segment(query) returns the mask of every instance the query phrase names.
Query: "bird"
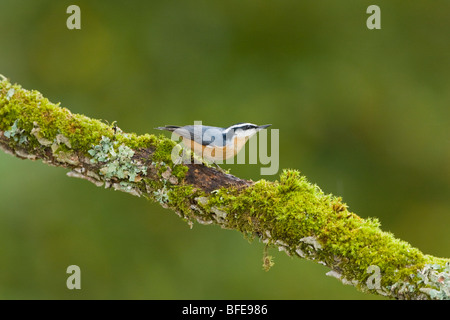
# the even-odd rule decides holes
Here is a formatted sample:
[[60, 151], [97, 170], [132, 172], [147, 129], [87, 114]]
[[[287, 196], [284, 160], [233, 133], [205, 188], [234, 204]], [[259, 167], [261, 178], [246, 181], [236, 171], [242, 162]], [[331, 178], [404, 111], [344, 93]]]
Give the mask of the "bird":
[[260, 125], [249, 123], [237, 123], [225, 128], [221, 127], [208, 126], [204, 125], [191, 125], [181, 126], [167, 125], [163, 127], [158, 127], [154, 129], [172, 132], [183, 138], [183, 144], [189, 149], [199, 156], [211, 162], [217, 166], [216, 162], [219, 162], [236, 156], [245, 145], [247, 141], [259, 131], [268, 128], [272, 124]]

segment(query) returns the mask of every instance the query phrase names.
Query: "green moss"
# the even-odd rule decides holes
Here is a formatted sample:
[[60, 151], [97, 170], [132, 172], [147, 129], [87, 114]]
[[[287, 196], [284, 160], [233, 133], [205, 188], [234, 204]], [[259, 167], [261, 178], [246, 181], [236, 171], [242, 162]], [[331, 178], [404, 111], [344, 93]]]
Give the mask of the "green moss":
[[176, 185], [171, 187], [170, 191], [168, 194], [168, 201], [171, 207], [174, 208], [185, 217], [191, 217], [191, 210], [190, 206], [192, 202], [192, 200], [196, 195], [193, 190], [192, 186], [188, 185]]
[[171, 153], [175, 145], [176, 145], [175, 142], [170, 139], [168, 139], [161, 135], [155, 144], [156, 149], [154, 152], [153, 157], [153, 161], [156, 162], [163, 162], [167, 164], [172, 164]]
[[172, 170], [172, 174], [177, 178], [179, 182], [183, 181], [184, 178], [188, 170], [188, 168], [187, 166], [179, 165], [175, 165]]
[[[83, 115], [75, 114], [57, 104], [52, 103], [36, 90], [26, 90], [3, 79], [0, 83], [0, 130], [4, 132], [4, 136], [10, 140], [10, 146], [13, 150], [18, 146], [25, 147], [30, 154], [40, 153], [45, 157], [45, 149], [50, 149], [56, 159], [69, 164], [76, 165], [76, 160], [71, 160], [75, 152], [92, 158], [91, 163], [101, 165], [96, 173], [108, 180], [115, 178], [119, 183], [115, 186], [120, 186], [126, 189], [134, 188], [146, 194], [149, 189], [156, 193], [152, 200], [163, 199], [168, 199], [168, 194], [164, 196], [160, 193], [165, 183], [171, 195], [171, 201], [180, 206], [182, 202], [177, 194], [185, 194], [181, 186], [172, 187], [179, 184], [183, 181], [188, 168], [182, 165], [174, 165], [171, 160], [171, 152], [175, 142], [162, 136], [158, 136], [148, 134], [140, 135], [133, 133], [124, 133], [114, 124], [110, 125], [98, 120], [92, 119]], [[162, 181], [155, 183], [148, 179], [143, 180], [147, 172], [147, 163], [149, 159], [137, 159], [134, 155], [141, 150], [149, 150], [143, 154], [152, 154], [152, 162], [158, 170]], [[161, 175], [170, 168], [169, 176], [165, 179]]]
[[405, 242], [397, 239], [390, 232], [383, 232], [380, 228], [380, 223], [376, 218], [362, 219], [350, 211], [340, 198], [325, 194], [321, 189], [307, 181], [297, 170], [284, 170], [278, 182], [259, 181], [252, 186], [242, 190], [222, 189], [209, 196], [208, 201], [202, 207], [213, 214], [215, 209], [227, 213], [224, 224], [227, 228], [239, 230], [245, 235], [256, 235], [269, 245], [275, 246], [291, 255], [298, 255], [322, 262], [331, 268], [339, 270], [341, 277], [359, 286], [361, 290], [365, 289], [367, 278], [371, 275], [367, 272], [368, 266], [375, 265], [379, 267], [383, 275], [381, 283], [384, 286], [408, 279], [412, 273], [426, 263], [426, 257], [417, 249]]
[[124, 134], [119, 134], [115, 135], [115, 139], [121, 144], [125, 144], [133, 150], [146, 149], [150, 148], [158, 144], [158, 138], [154, 135], [147, 134], [141, 135], [137, 135], [134, 133], [122, 133]]
[[[35, 90], [30, 91], [22, 89], [19, 85], [13, 85], [5, 80], [0, 82], [0, 130], [7, 131], [17, 120], [23, 130], [32, 138], [30, 142], [32, 147], [38, 147], [39, 141], [31, 134], [32, 130], [38, 128], [41, 139], [45, 139], [53, 142], [58, 134], [65, 136], [69, 140], [71, 145], [74, 149], [86, 151], [90, 149], [91, 145], [96, 143], [100, 140], [101, 136], [107, 136], [111, 137], [113, 133], [110, 127], [100, 121], [88, 118], [83, 115], [72, 114], [69, 110], [62, 108], [57, 104], [52, 103]], [[13, 94], [8, 95], [8, 92], [14, 92]]]
[[[42, 141], [55, 142], [58, 135], [65, 137], [72, 149], [87, 154], [94, 146], [99, 144], [103, 137], [115, 141], [120, 145], [124, 145], [133, 150], [146, 149], [155, 150], [153, 157], [154, 161], [171, 164], [171, 151], [175, 143], [169, 139], [148, 134], [138, 136], [133, 133], [124, 133], [114, 125], [108, 125], [99, 120], [92, 119], [83, 115], [75, 114], [57, 104], [52, 103], [36, 90], [29, 91], [22, 88], [18, 85], [14, 85], [5, 79], [0, 82], [0, 130], [7, 132], [7, 136], [14, 130], [13, 138], [18, 135], [16, 131], [19, 125], [22, 134], [27, 135], [30, 141], [30, 148], [37, 148], [42, 147]], [[177, 177], [182, 180], [186, 171], [185, 167], [179, 167], [174, 170]], [[24, 142], [23, 138], [20, 142]]]
[[274, 265], [274, 259], [272, 256], [268, 255], [268, 247], [266, 246], [264, 250], [263, 261], [263, 268], [265, 271], [269, 271]]
[[[98, 167], [98, 173], [111, 180], [116, 188], [157, 201], [164, 207], [173, 209], [184, 219], [189, 222], [196, 220], [202, 223], [217, 223], [223, 227], [240, 231], [248, 238], [258, 237], [268, 246], [276, 247], [290, 255], [317, 261], [328, 266], [336, 277], [345, 283], [349, 283], [364, 291], [407, 297], [416, 297], [420, 294], [425, 294], [432, 298], [448, 298], [450, 265], [449, 260], [427, 256], [407, 243], [380, 229], [380, 223], [376, 218], [363, 219], [351, 212], [341, 198], [326, 194], [317, 186], [311, 183], [296, 170], [284, 170], [278, 181], [272, 182], [261, 180], [246, 188], [223, 188], [207, 194], [183, 183], [188, 167], [172, 163], [171, 157], [175, 142], [162, 136], [127, 134], [116, 127], [79, 115], [50, 102], [37, 91], [28, 91], [3, 79], [0, 83], [0, 128], [13, 150], [17, 147], [27, 157], [26, 149], [32, 157], [39, 150], [44, 157], [50, 149], [56, 159], [76, 166], [78, 159], [73, 153], [81, 154], [91, 158]], [[375, 265], [381, 274], [380, 288], [370, 289], [366, 283], [372, 274], [368, 270]], [[267, 270], [274, 263], [265, 250], [264, 265]], [[138, 159], [136, 152], [152, 155], [152, 159]], [[158, 175], [150, 179], [147, 175], [147, 168]]]
[[[254, 185], [242, 191], [222, 189], [214, 195], [210, 197], [209, 206], [226, 207], [230, 209], [227, 221], [231, 228], [235, 228], [241, 231], [259, 233], [271, 226], [271, 236], [290, 244], [298, 243], [300, 238], [320, 232], [333, 212], [329, 196], [324, 195], [320, 189], [310, 183], [296, 171], [285, 171], [280, 178], [280, 182], [273, 183], [261, 179]], [[253, 225], [248, 223], [249, 219], [259, 222]]]

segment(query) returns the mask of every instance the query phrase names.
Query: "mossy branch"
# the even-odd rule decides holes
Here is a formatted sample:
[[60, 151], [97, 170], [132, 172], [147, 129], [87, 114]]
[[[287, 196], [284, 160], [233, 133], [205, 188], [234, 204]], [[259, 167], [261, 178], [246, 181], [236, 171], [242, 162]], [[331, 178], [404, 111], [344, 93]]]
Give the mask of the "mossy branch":
[[[218, 171], [202, 164], [172, 164], [171, 155], [175, 142], [162, 136], [123, 133], [117, 126], [72, 113], [68, 110], [50, 102], [38, 92], [26, 90], [2, 77], [0, 81], [0, 149], [21, 159], [40, 160], [48, 164], [67, 168], [71, 177], [83, 178], [97, 185], [122, 191], [156, 201], [166, 208], [170, 208], [190, 224], [196, 221], [202, 224], [219, 224], [222, 228], [238, 230], [250, 238], [257, 237], [269, 247], [275, 247], [290, 255], [314, 261], [331, 268], [327, 274], [362, 291], [399, 299], [450, 299], [450, 260], [426, 255], [406, 242], [396, 239], [391, 233], [383, 232], [377, 219], [363, 219], [351, 212], [341, 198], [325, 194], [296, 170], [284, 170], [277, 182], [262, 180], [255, 182], [242, 179]], [[264, 257], [264, 266], [268, 269], [273, 263], [266, 250]]]

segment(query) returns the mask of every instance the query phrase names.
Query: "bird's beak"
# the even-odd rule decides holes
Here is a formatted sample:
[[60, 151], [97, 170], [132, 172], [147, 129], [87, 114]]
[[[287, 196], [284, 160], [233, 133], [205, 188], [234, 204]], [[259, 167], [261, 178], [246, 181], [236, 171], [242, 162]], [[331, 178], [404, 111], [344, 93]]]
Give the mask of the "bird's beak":
[[272, 125], [273, 124], [269, 124], [265, 125], [262, 125], [257, 127], [258, 130], [261, 130], [266, 128]]

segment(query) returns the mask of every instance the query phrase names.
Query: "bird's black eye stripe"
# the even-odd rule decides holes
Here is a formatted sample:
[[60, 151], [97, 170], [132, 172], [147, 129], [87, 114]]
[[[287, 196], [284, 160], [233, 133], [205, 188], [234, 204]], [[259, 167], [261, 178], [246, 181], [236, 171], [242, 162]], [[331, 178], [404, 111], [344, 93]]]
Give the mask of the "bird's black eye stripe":
[[257, 128], [257, 126], [256, 125], [248, 124], [247, 125], [241, 124], [237, 124], [233, 126], [233, 129], [234, 131], [239, 130], [248, 130]]

